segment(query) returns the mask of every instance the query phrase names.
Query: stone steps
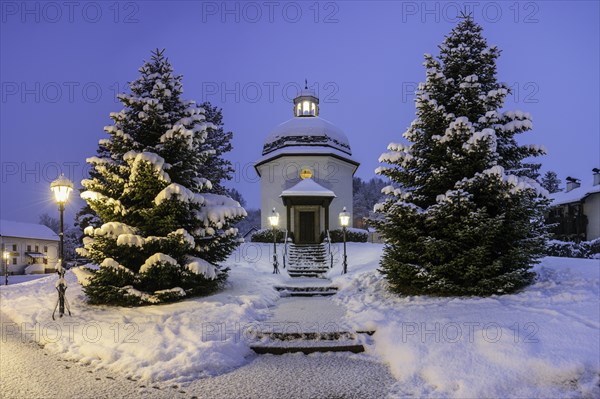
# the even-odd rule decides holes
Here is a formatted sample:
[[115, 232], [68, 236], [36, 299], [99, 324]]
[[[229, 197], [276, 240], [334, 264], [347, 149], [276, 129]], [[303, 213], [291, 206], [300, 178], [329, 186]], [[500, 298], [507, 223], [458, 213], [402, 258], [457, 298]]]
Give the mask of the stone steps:
[[294, 333], [272, 332], [259, 332], [254, 335], [262, 340], [249, 346], [256, 354], [270, 354], [279, 355], [291, 353], [304, 353], [304, 354], [332, 352], [343, 352], [360, 353], [365, 351], [362, 340], [359, 335], [364, 334], [373, 335], [372, 331], [357, 332], [343, 331], [335, 332], [306, 332]]
[[331, 296], [337, 293], [338, 288], [334, 286], [275, 286], [274, 288], [280, 292], [281, 297], [292, 296], [292, 297], [299, 296], [303, 297], [322, 296]]
[[304, 281], [300, 280], [296, 283], [273, 286], [284, 297], [316, 297], [312, 299], [283, 299], [272, 318], [250, 331], [250, 347], [256, 354], [266, 354], [281, 355], [291, 353], [301, 353], [306, 354], [332, 352], [343, 352], [360, 353], [365, 351], [364, 344], [374, 332], [366, 330], [352, 331], [347, 328], [342, 320], [343, 313], [337, 315], [339, 306], [332, 303], [330, 299], [321, 297], [335, 295], [339, 288], [328, 284], [322, 280], [307, 279]]
[[298, 353], [300, 352], [304, 354], [332, 352], [342, 352], [361, 353], [365, 350], [363, 344], [350, 343], [346, 343], [338, 345], [321, 345], [319, 344], [311, 345], [307, 343], [311, 341], [304, 341], [302, 345], [292, 346], [264, 345], [257, 345], [249, 347], [257, 354], [267, 354], [280, 355], [292, 353]]
[[327, 272], [327, 268], [323, 271], [317, 270], [309, 271], [305, 270], [299, 271], [288, 269], [288, 275], [293, 278], [300, 277], [324, 278], [325, 278], [325, 273]]
[[[297, 245], [293, 244], [289, 246], [288, 259], [288, 266], [287, 270], [290, 277], [311, 277], [322, 278], [329, 269], [329, 262], [325, 245], [321, 244], [309, 245]], [[302, 294], [296, 294], [299, 296]], [[304, 296], [310, 296], [305, 294]]]

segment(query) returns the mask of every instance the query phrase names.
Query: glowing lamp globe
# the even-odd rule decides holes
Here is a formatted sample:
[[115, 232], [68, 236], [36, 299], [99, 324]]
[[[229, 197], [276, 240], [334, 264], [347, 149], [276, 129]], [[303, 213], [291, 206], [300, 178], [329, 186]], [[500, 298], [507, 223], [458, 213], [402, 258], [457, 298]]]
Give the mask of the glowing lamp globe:
[[55, 197], [56, 201], [60, 204], [64, 204], [66, 203], [73, 188], [74, 187], [72, 182], [62, 174], [58, 178], [51, 183], [50, 187]]
[[268, 217], [269, 222], [272, 227], [277, 227], [279, 222], [279, 213], [276, 212], [275, 208], [273, 208], [272, 213], [272, 215]]
[[346, 210], [346, 207], [344, 207], [342, 212], [339, 215], [340, 223], [342, 227], [348, 227], [350, 219], [350, 215], [349, 214]]

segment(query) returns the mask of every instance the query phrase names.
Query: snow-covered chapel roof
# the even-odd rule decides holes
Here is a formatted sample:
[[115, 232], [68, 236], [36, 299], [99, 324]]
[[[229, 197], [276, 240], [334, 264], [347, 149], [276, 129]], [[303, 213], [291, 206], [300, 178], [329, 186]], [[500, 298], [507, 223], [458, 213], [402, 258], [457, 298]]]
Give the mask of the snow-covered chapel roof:
[[333, 191], [326, 188], [316, 182], [311, 178], [307, 178], [302, 180], [290, 188], [283, 191], [280, 196], [283, 197], [301, 196], [322, 197], [337, 197]]
[[320, 111], [319, 100], [314, 91], [306, 86], [294, 100], [294, 117], [282, 123], [274, 128], [267, 137], [263, 145], [262, 158], [259, 162], [284, 154], [304, 154], [308, 153], [323, 154], [328, 153], [354, 162], [351, 158], [352, 153], [347, 136], [335, 125], [319, 116]]
[[45, 225], [30, 223], [17, 222], [4, 220], [0, 220], [0, 236], [5, 237], [25, 238], [47, 240], [58, 241], [59, 239], [58, 235]]
[[338, 151], [345, 156], [351, 155], [351, 150], [349, 142], [345, 134], [337, 127], [330, 122], [318, 116], [296, 116], [274, 128], [266, 139], [263, 148], [263, 156], [282, 148], [300, 146], [329, 147], [334, 150]]

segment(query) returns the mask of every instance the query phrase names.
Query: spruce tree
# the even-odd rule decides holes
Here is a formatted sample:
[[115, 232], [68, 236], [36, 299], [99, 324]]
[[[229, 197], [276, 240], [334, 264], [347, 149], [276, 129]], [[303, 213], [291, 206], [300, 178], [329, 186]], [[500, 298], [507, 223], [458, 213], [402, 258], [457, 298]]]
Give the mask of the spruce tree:
[[104, 128], [110, 138], [100, 140], [97, 155], [86, 160], [93, 166], [89, 178], [81, 182], [86, 190], [81, 194], [97, 219], [85, 228], [84, 247], [79, 252], [100, 266], [90, 277], [84, 288], [91, 304], [139, 305], [172, 301], [191, 296], [207, 294], [219, 288], [228, 273], [218, 266], [240, 242], [236, 229], [229, 226], [245, 216], [246, 212], [238, 203], [227, 196], [211, 193], [212, 184], [202, 173], [204, 166], [215, 154], [204, 145], [207, 135], [217, 127], [206, 121], [205, 110], [194, 102], [181, 100], [182, 76], [174, 75], [171, 65], [164, 55], [164, 50], [156, 50], [140, 69], [141, 76], [130, 84], [131, 93], [118, 95], [124, 107], [120, 112], [110, 114], [113, 124]]
[[[210, 156], [205, 157], [204, 162], [200, 167], [198, 173], [211, 182], [210, 192], [221, 194], [229, 194], [223, 185], [224, 181], [231, 180], [233, 176], [234, 170], [233, 166], [230, 161], [224, 158], [224, 154], [232, 150], [232, 146], [231, 142], [233, 135], [232, 131], [225, 132], [223, 120], [222, 109], [215, 107], [209, 102], [205, 102], [200, 105], [204, 110], [205, 118], [206, 122], [212, 123], [214, 126], [207, 130], [207, 134], [205, 139], [200, 148], [200, 152], [206, 153], [210, 153]], [[75, 225], [82, 231], [88, 226], [100, 227], [101, 221], [90, 206], [87, 203], [83, 208], [79, 210], [75, 217]], [[99, 174], [94, 168], [89, 171], [91, 178], [101, 178]], [[98, 152], [100, 156], [106, 155], [104, 147], [101, 144]]]
[[552, 171], [547, 171], [544, 175], [542, 179], [541, 184], [549, 193], [554, 193], [562, 191], [560, 187], [561, 181], [557, 176], [556, 172]]
[[469, 16], [464, 16], [439, 47], [439, 58], [425, 54], [426, 81], [420, 84], [416, 100], [416, 118], [403, 135], [409, 144], [392, 143], [378, 161], [387, 165], [377, 168], [377, 173], [390, 179], [393, 184], [381, 190], [389, 197], [374, 207], [379, 216], [371, 221], [387, 241], [380, 269], [389, 282], [392, 290], [405, 294], [454, 295], [485, 295], [511, 293], [529, 284], [535, 275], [529, 270], [542, 254], [546, 237], [543, 216], [547, 201], [543, 198], [547, 193], [528, 175], [534, 172], [525, 162], [526, 158], [542, 155], [544, 150], [538, 146], [522, 146], [517, 143], [516, 136], [533, 128], [530, 115], [519, 111], [500, 111], [510, 89], [496, 79], [496, 60], [501, 52], [494, 46], [488, 46], [481, 33], [483, 29]]
[[205, 111], [206, 121], [213, 124], [214, 128], [208, 130], [206, 139], [202, 145], [203, 151], [212, 151], [212, 156], [207, 159], [201, 167], [200, 173], [212, 182], [212, 191], [218, 194], [227, 194], [227, 191], [223, 185], [224, 181], [232, 180], [234, 169], [230, 161], [223, 157], [224, 153], [231, 151], [232, 147], [231, 141], [233, 136], [232, 132], [225, 132], [223, 120], [222, 109], [215, 107], [209, 102], [205, 102], [200, 105]]

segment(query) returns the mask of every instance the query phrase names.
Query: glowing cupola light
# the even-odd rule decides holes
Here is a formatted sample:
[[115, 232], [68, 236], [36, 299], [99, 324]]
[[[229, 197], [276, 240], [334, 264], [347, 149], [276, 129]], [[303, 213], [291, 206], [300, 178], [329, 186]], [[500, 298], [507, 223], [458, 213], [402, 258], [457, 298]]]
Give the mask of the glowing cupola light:
[[294, 115], [297, 117], [313, 117], [318, 116], [319, 112], [319, 100], [316, 96], [314, 90], [308, 88], [307, 82], [305, 79], [305, 87], [294, 100]]

